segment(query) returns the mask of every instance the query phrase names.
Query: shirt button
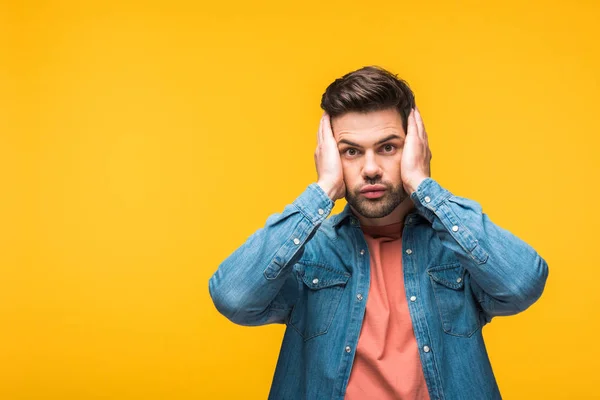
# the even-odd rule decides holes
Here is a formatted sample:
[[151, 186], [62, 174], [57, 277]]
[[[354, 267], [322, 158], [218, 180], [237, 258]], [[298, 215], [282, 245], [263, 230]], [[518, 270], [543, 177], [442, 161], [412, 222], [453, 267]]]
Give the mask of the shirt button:
[[416, 301], [416, 296], [411, 296], [410, 299], [412, 302]]
[[429, 196], [425, 196], [424, 200], [425, 200], [426, 203], [429, 203], [431, 200]]
[[293, 240], [294, 244], [298, 245], [300, 242], [301, 241], [297, 238], [294, 238]]
[[349, 353], [351, 352], [351, 348], [350, 346], [346, 346], [345, 349], [346, 352]]
[[430, 350], [429, 346], [424, 346], [423, 348], [424, 352], [429, 352]]
[[366, 250], [362, 249], [360, 251], [360, 255], [364, 255], [365, 251]]
[[318, 209], [318, 213], [319, 215], [323, 215], [324, 214], [324, 210], [322, 209]]
[[461, 279], [460, 277], [456, 279], [456, 282], [459, 283], [462, 281], [462, 277]]
[[356, 296], [359, 301], [361, 301], [363, 298], [362, 294], [358, 293], [360, 294], [356, 294], [358, 295]]
[[316, 285], [317, 283], [318, 285], [319, 280], [320, 279], [317, 278], [313, 279], [312, 283]]
[[412, 250], [410, 249], [408, 249], [407, 248], [406, 253], [410, 255], [411, 253], [412, 255]]
[[457, 225], [455, 225], [452, 227], [452, 231], [456, 232], [457, 230], [458, 232], [458, 228], [459, 229]]

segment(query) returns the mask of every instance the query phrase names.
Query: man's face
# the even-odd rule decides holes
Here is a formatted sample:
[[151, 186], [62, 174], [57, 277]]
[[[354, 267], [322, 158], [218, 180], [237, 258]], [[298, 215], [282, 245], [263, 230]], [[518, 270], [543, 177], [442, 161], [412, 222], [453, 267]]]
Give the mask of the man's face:
[[366, 113], [351, 112], [332, 119], [332, 129], [339, 149], [346, 189], [346, 199], [356, 212], [367, 218], [382, 218], [391, 213], [408, 195], [402, 185], [400, 169], [403, 146], [406, 135], [404, 130], [400, 113], [394, 108]]

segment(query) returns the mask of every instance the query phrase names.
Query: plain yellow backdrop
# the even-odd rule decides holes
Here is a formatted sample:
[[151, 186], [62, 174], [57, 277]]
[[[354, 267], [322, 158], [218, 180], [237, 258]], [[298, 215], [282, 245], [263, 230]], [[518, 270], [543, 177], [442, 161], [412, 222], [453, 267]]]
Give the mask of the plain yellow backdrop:
[[530, 243], [549, 263], [550, 274], [543, 297], [522, 315], [495, 318], [483, 331], [501, 392], [506, 399], [600, 399], [595, 381], [600, 367], [598, 344], [600, 293], [598, 288], [599, 166], [600, 4], [596, 1], [554, 2], [449, 2], [443, 1], [315, 2], [126, 2], [114, 1], [2, 1], [0, 10], [0, 399], [266, 399], [285, 326], [241, 327], [229, 322], [216, 311], [208, 294], [208, 280], [221, 261], [263, 224], [270, 213], [279, 212], [316, 178], [313, 158], [321, 94], [329, 83], [346, 72], [371, 64], [386, 67], [408, 81], [415, 92], [430, 138], [433, 177], [454, 194], [478, 201], [493, 221]]

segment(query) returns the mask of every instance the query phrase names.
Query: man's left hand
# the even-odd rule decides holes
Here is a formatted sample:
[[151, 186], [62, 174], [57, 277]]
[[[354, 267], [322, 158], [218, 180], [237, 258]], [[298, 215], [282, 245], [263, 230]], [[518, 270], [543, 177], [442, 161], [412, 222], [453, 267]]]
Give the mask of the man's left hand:
[[430, 162], [432, 155], [428, 143], [428, 139], [421, 116], [416, 106], [409, 115], [407, 123], [407, 133], [402, 154], [401, 167], [401, 177], [404, 189], [409, 195], [413, 193], [421, 182], [426, 178], [431, 176], [430, 169]]

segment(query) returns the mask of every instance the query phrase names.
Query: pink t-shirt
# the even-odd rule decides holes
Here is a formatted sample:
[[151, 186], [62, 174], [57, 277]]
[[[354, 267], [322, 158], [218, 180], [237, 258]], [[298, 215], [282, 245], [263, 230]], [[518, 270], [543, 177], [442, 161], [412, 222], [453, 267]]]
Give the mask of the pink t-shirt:
[[430, 400], [422, 369], [405, 293], [402, 265], [402, 222], [381, 227], [367, 226], [362, 227], [369, 248], [371, 277], [365, 315], [359, 338], [357, 349], [344, 400], [389, 399], [416, 400]]

